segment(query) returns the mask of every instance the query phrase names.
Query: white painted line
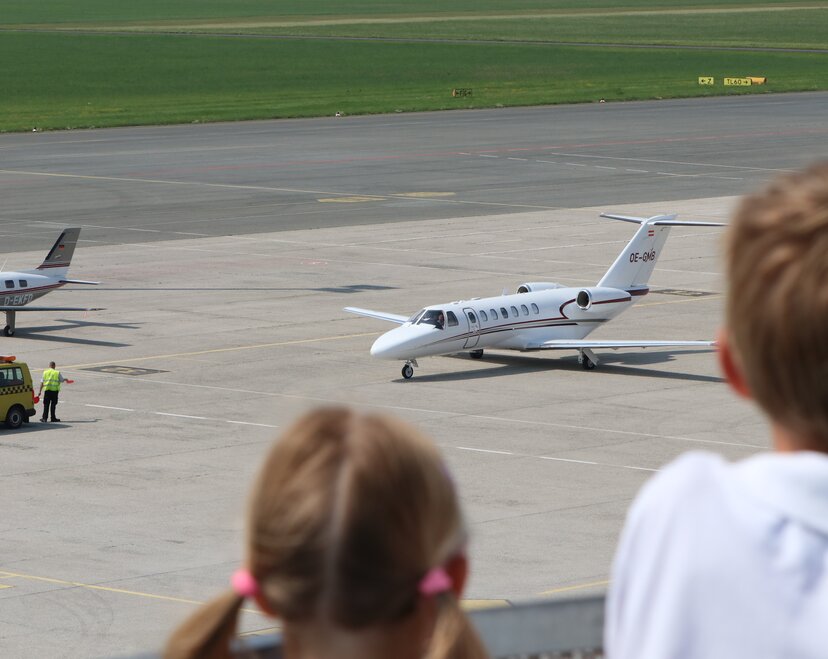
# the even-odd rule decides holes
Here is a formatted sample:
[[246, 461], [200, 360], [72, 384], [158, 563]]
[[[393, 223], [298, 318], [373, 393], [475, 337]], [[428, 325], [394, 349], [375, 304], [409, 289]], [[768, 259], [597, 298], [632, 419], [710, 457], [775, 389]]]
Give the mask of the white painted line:
[[596, 168], [605, 169], [609, 169], [613, 170], [617, 169], [616, 167], [606, 166], [595, 165], [592, 167]]
[[568, 166], [582, 167], [586, 167], [589, 165], [579, 163], [565, 162], [564, 164]]
[[538, 456], [540, 459], [556, 461], [576, 463], [595, 465], [600, 464], [597, 462], [572, 459], [568, 459], [552, 457], [548, 456]]
[[242, 425], [262, 427], [273, 428], [279, 428], [280, 426], [268, 424], [248, 422], [243, 421], [229, 420], [224, 420], [228, 423]]
[[715, 176], [711, 176], [707, 178], [713, 178], [723, 180], [733, 180], [740, 181], [744, 180], [743, 178], [729, 177]]
[[527, 161], [528, 159], [523, 158], [509, 157], [507, 159], [515, 161]]
[[574, 459], [570, 459], [547, 456], [542, 456], [486, 449], [456, 446], [455, 448], [463, 450], [485, 453], [496, 454], [510, 455], [519, 457], [544, 460], [604, 467], [619, 469], [630, 469], [640, 471], [655, 472], [659, 471], [658, 469], [621, 465]]
[[156, 415], [160, 415], [180, 418], [184, 418], [200, 420], [211, 420], [206, 417], [179, 414], [159, 412], [155, 412]]
[[[538, 160], [534, 161], [540, 163], [555, 164], [560, 164], [559, 161], [555, 161], [541, 160], [540, 159]], [[566, 164], [568, 163], [563, 163]]]
[[676, 177], [694, 177], [698, 179], [699, 175], [687, 174], [682, 174], [663, 172], [656, 172], [657, 175], [660, 175]]
[[649, 173], [648, 170], [637, 169], [629, 168], [625, 168], [625, 171], [641, 173]]
[[496, 155], [480, 154], [479, 158], [480, 157], [487, 158], [498, 158], [500, 157]]
[[650, 163], [717, 168], [735, 170], [741, 170], [745, 172], [760, 172], [783, 173], [795, 171], [790, 169], [776, 169], [757, 167], [715, 164], [708, 162], [680, 161], [642, 158], [638, 157], [628, 157], [608, 156], [580, 153], [569, 153], [559, 152], [555, 155], [607, 160], [626, 161], [635, 161], [641, 163]]
[[[473, 419], [514, 425], [531, 426], [542, 428], [557, 428], [643, 439], [646, 438], [662, 440], [766, 450], [767, 446], [763, 445], [670, 435], [573, 424], [566, 424], [490, 415], [472, 414], [459, 414], [455, 411], [385, 404], [371, 404], [372, 408], [395, 411], [416, 412], [455, 418]], [[275, 398], [300, 400], [334, 404], [340, 402], [338, 399], [298, 394], [289, 394], [220, 386], [143, 378], [133, 381], [137, 383], [185, 388], [232, 392], [239, 394], [248, 394], [263, 395]], [[95, 373], [103, 377], [125, 378], [130, 376]], [[162, 356], [157, 356], [133, 359], [132, 361], [152, 359], [160, 359]], [[269, 345], [291, 345], [299, 342], [288, 342]], [[467, 447], [456, 447], [465, 450], [483, 450]], [[217, 351], [204, 351], [196, 354], [203, 354]], [[711, 298], [690, 298], [694, 300]], [[203, 417], [187, 417], [199, 419]], [[311, 343], [316, 340], [306, 340]], [[368, 335], [377, 333], [365, 333]], [[512, 455], [513, 453], [503, 452]]]
[[121, 411], [134, 412], [134, 409], [118, 407], [101, 405], [90, 404], [86, 404], [87, 407], [106, 409]]
[[496, 454], [510, 455], [514, 455], [513, 453], [505, 451], [491, 450], [476, 448], [469, 447], [457, 446], [456, 449], [478, 452]]

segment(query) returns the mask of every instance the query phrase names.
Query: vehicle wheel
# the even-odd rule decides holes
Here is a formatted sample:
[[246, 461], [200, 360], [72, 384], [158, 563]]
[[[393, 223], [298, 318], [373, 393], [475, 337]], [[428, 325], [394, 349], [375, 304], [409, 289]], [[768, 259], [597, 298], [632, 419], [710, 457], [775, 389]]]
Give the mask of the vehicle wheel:
[[15, 330], [8, 325], [6, 326], [5, 326], [3, 330], [3, 334], [8, 337], [14, 336]]
[[592, 370], [596, 368], [596, 364], [591, 360], [588, 357], [584, 356], [582, 362], [582, 367], [586, 370]]
[[401, 373], [404, 379], [410, 379], [413, 377], [414, 371], [413, 367], [409, 364], [405, 364], [402, 368]]
[[25, 417], [25, 411], [20, 405], [16, 405], [9, 409], [5, 421], [7, 426], [12, 429], [18, 429], [22, 424]]
[[484, 356], [484, 351], [481, 349], [476, 349], [478, 350], [473, 350], [469, 353], [471, 358], [476, 359], [480, 359]]

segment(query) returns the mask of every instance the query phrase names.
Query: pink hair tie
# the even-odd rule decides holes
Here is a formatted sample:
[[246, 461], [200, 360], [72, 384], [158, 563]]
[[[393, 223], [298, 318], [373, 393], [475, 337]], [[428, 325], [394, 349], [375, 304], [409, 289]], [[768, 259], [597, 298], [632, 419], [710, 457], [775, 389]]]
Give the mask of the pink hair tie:
[[451, 578], [442, 566], [438, 566], [431, 569], [426, 573], [419, 583], [418, 588], [421, 595], [428, 596], [432, 596], [450, 590], [453, 584]]
[[231, 580], [231, 584], [234, 591], [242, 597], [246, 598], [256, 596], [259, 592], [258, 584], [252, 574], [245, 568], [240, 568], [233, 573]]

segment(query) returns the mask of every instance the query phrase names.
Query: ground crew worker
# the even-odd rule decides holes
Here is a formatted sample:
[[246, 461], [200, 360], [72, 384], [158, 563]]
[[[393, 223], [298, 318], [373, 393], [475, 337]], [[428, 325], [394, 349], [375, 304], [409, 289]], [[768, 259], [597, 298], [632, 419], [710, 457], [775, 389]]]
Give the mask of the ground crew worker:
[[51, 411], [51, 422], [60, 422], [60, 419], [56, 417], [56, 409], [61, 383], [66, 380], [59, 371], [55, 369], [55, 361], [50, 361], [48, 369], [44, 370], [41, 380], [40, 388], [38, 395], [39, 397], [45, 388], [43, 413], [41, 419], [42, 422], [47, 422]]

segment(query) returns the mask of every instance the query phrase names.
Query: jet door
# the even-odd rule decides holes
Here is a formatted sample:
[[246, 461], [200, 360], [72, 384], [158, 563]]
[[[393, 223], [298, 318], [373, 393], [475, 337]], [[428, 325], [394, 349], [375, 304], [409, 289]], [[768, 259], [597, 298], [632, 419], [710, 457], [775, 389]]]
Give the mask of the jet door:
[[473, 333], [466, 341], [463, 348], [472, 348], [478, 345], [479, 337], [479, 323], [475, 311], [470, 308], [464, 308], [464, 313], [469, 325], [469, 331]]

